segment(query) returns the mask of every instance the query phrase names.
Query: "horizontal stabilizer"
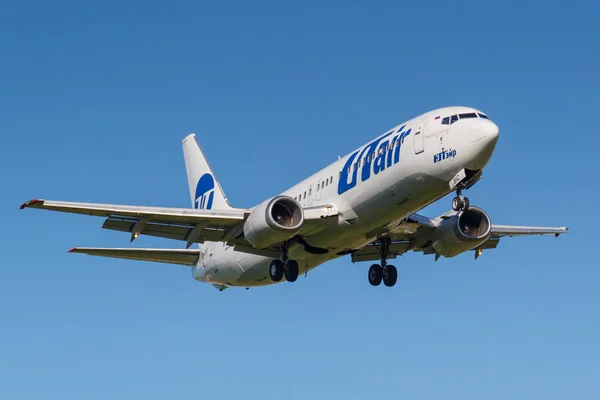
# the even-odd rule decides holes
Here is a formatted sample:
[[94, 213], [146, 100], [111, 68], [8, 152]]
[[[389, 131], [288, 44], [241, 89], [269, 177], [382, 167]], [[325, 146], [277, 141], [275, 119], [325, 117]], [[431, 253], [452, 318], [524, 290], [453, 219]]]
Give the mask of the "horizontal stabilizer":
[[75, 253], [80, 253], [89, 255], [116, 258], [144, 261], [158, 262], [190, 266], [196, 265], [199, 257], [199, 250], [167, 249], [119, 248], [73, 248], [68, 252]]

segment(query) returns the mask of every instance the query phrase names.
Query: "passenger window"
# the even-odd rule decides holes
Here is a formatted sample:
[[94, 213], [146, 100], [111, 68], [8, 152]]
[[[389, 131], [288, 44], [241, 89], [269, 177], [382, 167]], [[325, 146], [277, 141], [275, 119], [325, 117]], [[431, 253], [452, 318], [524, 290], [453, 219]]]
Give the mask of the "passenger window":
[[446, 117], [444, 118], [443, 118], [441, 123], [445, 125], [449, 125], [449, 121], [450, 117]]
[[458, 121], [458, 115], [454, 115], [450, 117], [450, 124], [452, 124], [457, 121]]
[[332, 183], [333, 182], [333, 178], [331, 175], [330, 182]]
[[490, 118], [486, 115], [481, 113], [478, 113], [479, 117], [486, 119], [488, 119]]
[[310, 196], [312, 192], [312, 188], [310, 188], [308, 194]]
[[464, 114], [459, 114], [460, 119], [477, 118], [477, 114], [475, 113], [462, 113]]

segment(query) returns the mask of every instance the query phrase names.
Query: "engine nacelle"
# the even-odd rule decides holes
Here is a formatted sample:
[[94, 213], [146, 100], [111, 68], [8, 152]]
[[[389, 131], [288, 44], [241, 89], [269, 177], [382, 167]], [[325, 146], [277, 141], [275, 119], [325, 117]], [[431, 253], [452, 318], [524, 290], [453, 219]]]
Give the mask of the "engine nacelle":
[[304, 222], [304, 215], [302, 207], [297, 201], [290, 197], [284, 196], [278, 196], [262, 203], [254, 209], [245, 222], [243, 229], [246, 240], [255, 248], [265, 248], [277, 243], [285, 241], [296, 235], [300, 230]]
[[451, 217], [442, 221], [436, 229], [435, 237], [436, 237], [433, 247], [436, 252], [441, 255], [448, 258], [453, 257], [466, 251], [471, 250], [488, 240], [491, 234], [491, 222], [489, 217], [482, 209], [475, 207], [471, 207], [466, 211], [462, 211]]

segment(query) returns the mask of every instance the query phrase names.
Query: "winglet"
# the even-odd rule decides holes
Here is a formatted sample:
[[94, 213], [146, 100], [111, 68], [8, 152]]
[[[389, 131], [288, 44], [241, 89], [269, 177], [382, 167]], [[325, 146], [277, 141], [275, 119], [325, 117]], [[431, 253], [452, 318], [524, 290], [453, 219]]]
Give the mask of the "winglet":
[[20, 208], [22, 210], [27, 207], [29, 207], [37, 203], [42, 202], [44, 201], [42, 200], [34, 199], [26, 202], [21, 205]]

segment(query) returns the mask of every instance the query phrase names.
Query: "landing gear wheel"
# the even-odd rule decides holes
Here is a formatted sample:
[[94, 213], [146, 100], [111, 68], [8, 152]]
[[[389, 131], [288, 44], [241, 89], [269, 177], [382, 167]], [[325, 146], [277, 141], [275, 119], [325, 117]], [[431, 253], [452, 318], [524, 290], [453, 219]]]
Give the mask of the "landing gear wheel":
[[282, 261], [280, 260], [273, 260], [270, 265], [269, 269], [269, 273], [271, 280], [275, 282], [279, 282], [283, 278], [284, 272], [284, 265]]
[[397, 280], [397, 270], [395, 266], [391, 265], [387, 265], [382, 268], [382, 278], [385, 285], [386, 286], [390, 287], [394, 286]]
[[383, 278], [383, 269], [380, 265], [376, 264], [373, 264], [369, 269], [368, 275], [369, 283], [373, 286], [379, 286]]
[[459, 196], [457, 196], [453, 198], [452, 203], [452, 208], [454, 211], [458, 211], [462, 209], [463, 207], [463, 198]]
[[468, 198], [466, 197], [465, 196], [462, 200], [463, 202], [462, 209], [461, 207], [462, 211], [467, 211], [469, 209], [470, 203]]
[[290, 282], [294, 282], [297, 280], [299, 273], [299, 266], [297, 262], [293, 260], [287, 260], [284, 264], [284, 273], [286, 281]]

